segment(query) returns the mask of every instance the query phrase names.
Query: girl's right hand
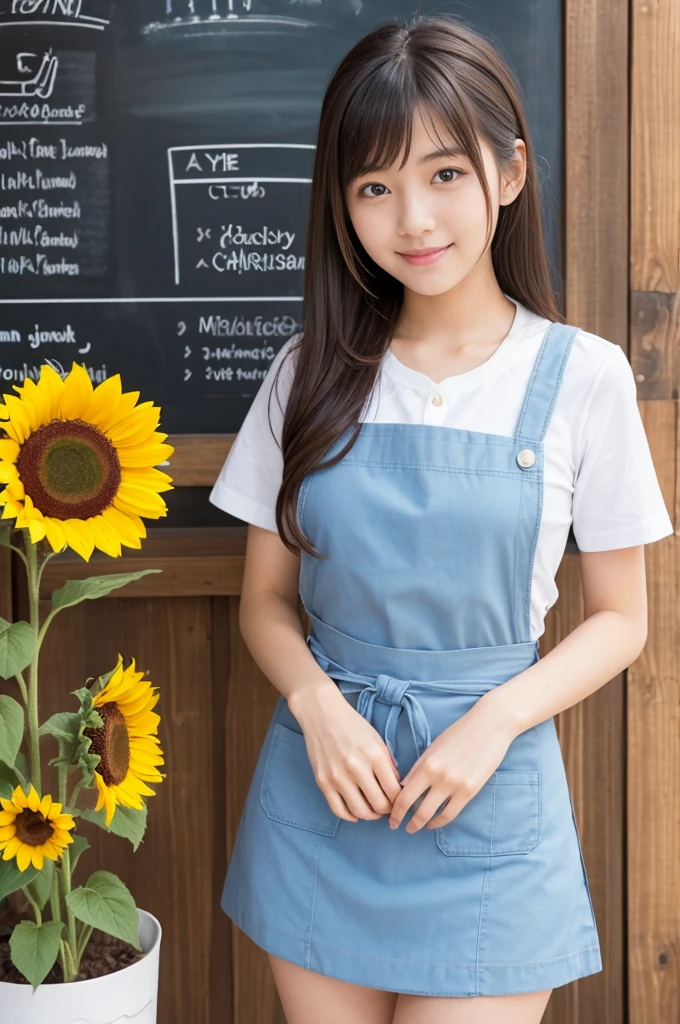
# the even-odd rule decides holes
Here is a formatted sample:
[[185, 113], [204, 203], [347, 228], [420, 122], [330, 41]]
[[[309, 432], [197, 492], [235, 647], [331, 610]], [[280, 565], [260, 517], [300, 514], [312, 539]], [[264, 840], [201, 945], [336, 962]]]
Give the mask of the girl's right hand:
[[322, 683], [305, 689], [304, 699], [299, 699], [291, 710], [302, 728], [310, 761], [316, 780], [334, 814], [348, 821], [373, 820], [390, 813], [394, 801], [401, 791], [400, 774], [388, 747], [378, 732], [346, 699], [333, 680], [330, 688]]

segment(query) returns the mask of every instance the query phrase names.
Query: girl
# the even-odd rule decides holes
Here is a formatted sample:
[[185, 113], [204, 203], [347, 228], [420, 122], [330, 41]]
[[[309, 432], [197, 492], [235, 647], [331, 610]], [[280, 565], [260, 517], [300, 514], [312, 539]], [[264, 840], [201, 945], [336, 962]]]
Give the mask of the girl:
[[[596, 924], [553, 716], [588, 696], [639, 657], [648, 632], [643, 546], [673, 533], [637, 407], [633, 372], [619, 345], [564, 323], [550, 287], [540, 220], [536, 165], [516, 85], [493, 46], [454, 18], [418, 17], [407, 27], [383, 24], [358, 43], [337, 67], [323, 100], [312, 184], [306, 259], [303, 331], [283, 345], [250, 409], [209, 499], [249, 523], [239, 628], [254, 659], [280, 693], [258, 760], [232, 852], [221, 907], [255, 942], [267, 950], [288, 1024], [536, 1024], [553, 988], [602, 969]], [[557, 594], [554, 581], [572, 522], [580, 551], [586, 619], [540, 661], [537, 641]], [[312, 626], [306, 637], [297, 610], [298, 589]]]

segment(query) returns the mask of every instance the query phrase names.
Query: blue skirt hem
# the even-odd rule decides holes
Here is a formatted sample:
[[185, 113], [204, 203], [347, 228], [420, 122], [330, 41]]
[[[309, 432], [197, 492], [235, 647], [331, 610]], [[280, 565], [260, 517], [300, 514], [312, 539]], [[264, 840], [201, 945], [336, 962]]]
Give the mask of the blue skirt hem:
[[[254, 916], [241, 904], [231, 888], [225, 884], [220, 907], [255, 944], [274, 955], [326, 976], [351, 983], [386, 991], [423, 996], [458, 997], [512, 995], [552, 989], [603, 970], [599, 944], [590, 945], [560, 957], [532, 963], [435, 963], [426, 961], [400, 960], [365, 954], [341, 947], [322, 945], [276, 929], [260, 918]], [[409, 983], [409, 975], [419, 987]]]

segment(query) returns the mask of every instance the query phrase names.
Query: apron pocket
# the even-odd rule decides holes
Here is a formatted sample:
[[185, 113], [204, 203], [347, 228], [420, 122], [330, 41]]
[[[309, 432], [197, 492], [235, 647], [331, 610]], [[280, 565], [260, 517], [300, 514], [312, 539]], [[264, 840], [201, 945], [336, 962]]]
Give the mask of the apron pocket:
[[266, 760], [259, 796], [260, 805], [269, 818], [291, 826], [330, 836], [336, 833], [341, 819], [333, 813], [322, 791], [318, 785], [307, 753], [304, 735], [277, 722]]
[[538, 845], [541, 835], [541, 799], [540, 772], [531, 771], [498, 770], [449, 824], [435, 829], [436, 842], [441, 852], [448, 856], [498, 856], [528, 853]]

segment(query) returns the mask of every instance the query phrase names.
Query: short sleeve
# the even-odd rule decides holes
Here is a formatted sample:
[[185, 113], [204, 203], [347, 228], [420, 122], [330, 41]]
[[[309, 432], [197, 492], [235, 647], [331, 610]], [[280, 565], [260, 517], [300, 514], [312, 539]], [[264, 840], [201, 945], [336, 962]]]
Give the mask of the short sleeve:
[[281, 363], [299, 335], [295, 335], [287, 340], [272, 362], [233, 442], [230, 450], [209, 496], [209, 501], [224, 511], [251, 524], [277, 532], [275, 508], [282, 478], [283, 462], [280, 446], [284, 413], [294, 373], [295, 352], [286, 359], [270, 402], [270, 398], [275, 376]]
[[574, 537], [581, 551], [610, 550], [654, 542], [673, 533], [674, 529], [663, 498], [637, 402], [636, 386], [632, 369], [623, 350], [616, 345], [599, 374], [581, 434], [580, 459], [574, 487], [572, 513]]

